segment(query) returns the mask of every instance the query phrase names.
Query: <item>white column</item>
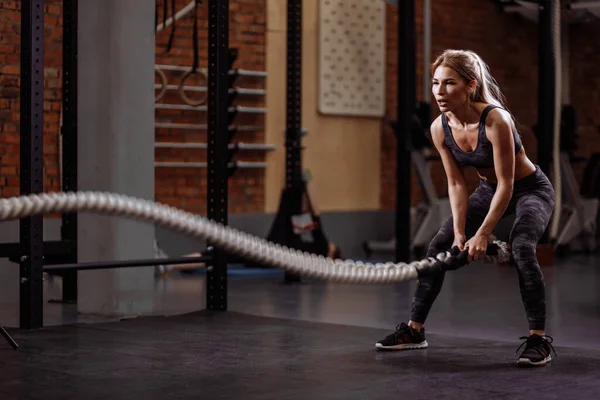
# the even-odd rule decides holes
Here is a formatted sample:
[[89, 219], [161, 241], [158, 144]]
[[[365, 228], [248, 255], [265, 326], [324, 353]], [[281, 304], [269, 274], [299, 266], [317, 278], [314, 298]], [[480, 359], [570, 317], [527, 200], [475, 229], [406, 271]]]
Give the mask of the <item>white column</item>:
[[[146, 0], [86, 0], [79, 3], [78, 66], [78, 164], [79, 190], [107, 191], [148, 199], [154, 199], [154, 65], [155, 61], [154, 2]], [[143, 267], [79, 272], [78, 308], [80, 312], [107, 315], [134, 315], [151, 313], [153, 309], [154, 278], [153, 267]], [[120, 260], [153, 257], [154, 227], [150, 224], [114, 217], [81, 213], [78, 226], [79, 261]]]

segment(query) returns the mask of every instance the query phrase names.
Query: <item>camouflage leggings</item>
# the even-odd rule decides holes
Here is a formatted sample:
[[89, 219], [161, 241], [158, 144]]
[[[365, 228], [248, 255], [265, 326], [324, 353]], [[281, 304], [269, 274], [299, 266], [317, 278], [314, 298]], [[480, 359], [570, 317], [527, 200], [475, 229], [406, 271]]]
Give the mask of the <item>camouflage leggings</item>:
[[[554, 208], [554, 190], [549, 180], [538, 167], [534, 173], [515, 182], [513, 196], [504, 216], [517, 213], [510, 235], [509, 240], [519, 277], [520, 290], [529, 324], [530, 330], [543, 330], [545, 326], [546, 306], [545, 283], [536, 255], [536, 246], [546, 229]], [[411, 321], [424, 323], [431, 308], [443, 285], [444, 273], [436, 276], [424, 277], [418, 282], [411, 309]], [[494, 186], [482, 180], [480, 185], [469, 197], [466, 221], [466, 232], [467, 240], [474, 235], [487, 215], [495, 190]], [[452, 215], [438, 232], [430, 244], [427, 256], [433, 256], [450, 248], [454, 239]]]

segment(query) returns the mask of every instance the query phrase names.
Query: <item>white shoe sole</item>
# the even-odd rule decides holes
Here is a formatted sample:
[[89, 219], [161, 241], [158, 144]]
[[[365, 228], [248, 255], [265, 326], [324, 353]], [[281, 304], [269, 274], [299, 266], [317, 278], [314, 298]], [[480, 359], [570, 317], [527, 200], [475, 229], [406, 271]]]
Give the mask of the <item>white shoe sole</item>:
[[550, 355], [543, 360], [537, 362], [533, 362], [530, 360], [526, 358], [519, 358], [517, 364], [521, 366], [543, 366], [550, 362], [552, 360]]
[[391, 346], [385, 346], [379, 343], [376, 343], [376, 348], [384, 350], [404, 350], [417, 349], [426, 348], [428, 347], [428, 343], [426, 340], [422, 342], [417, 344], [412, 343], [408, 344], [402, 344]]

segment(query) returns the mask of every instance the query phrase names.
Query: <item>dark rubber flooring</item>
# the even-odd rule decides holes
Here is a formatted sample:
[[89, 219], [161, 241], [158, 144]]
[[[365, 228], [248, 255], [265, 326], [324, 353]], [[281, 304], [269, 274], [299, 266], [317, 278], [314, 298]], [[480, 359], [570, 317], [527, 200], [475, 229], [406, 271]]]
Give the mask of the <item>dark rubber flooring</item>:
[[49, 327], [35, 331], [9, 330], [22, 347], [15, 352], [6, 343], [0, 343], [0, 399], [129, 399], [138, 400], [161, 399], [434, 399], [579, 399], [600, 399], [600, 350], [557, 347], [558, 357], [546, 368], [518, 368], [514, 353], [520, 342], [480, 340], [429, 334], [430, 348], [403, 352], [377, 352], [373, 344], [389, 330], [247, 315], [238, 312], [214, 313], [203, 311], [179, 316], [136, 318], [118, 322]]

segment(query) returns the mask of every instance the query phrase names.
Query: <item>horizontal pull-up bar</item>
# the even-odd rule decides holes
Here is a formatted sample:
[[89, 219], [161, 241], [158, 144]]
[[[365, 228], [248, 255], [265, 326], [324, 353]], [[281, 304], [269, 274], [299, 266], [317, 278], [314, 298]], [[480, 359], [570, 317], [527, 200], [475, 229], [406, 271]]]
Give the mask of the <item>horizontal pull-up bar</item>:
[[210, 262], [212, 257], [203, 257], [185, 257], [156, 259], [142, 259], [117, 261], [95, 262], [77, 263], [65, 264], [45, 265], [42, 269], [46, 272], [52, 271], [57, 272], [68, 270], [93, 270], [119, 268], [138, 267], [162, 265], [192, 264]]
[[[207, 149], [208, 145], [207, 143], [193, 143], [171, 142], [155, 142], [155, 148], [169, 148], [192, 149]], [[266, 144], [262, 144], [248, 143], [239, 142], [237, 143], [232, 143], [228, 145], [228, 149], [245, 150], [251, 150], [272, 151], [276, 149], [275, 145]]]
[[[235, 88], [232, 88], [227, 91], [231, 94], [235, 93], [243, 95], [265, 95], [266, 91], [262, 89]], [[183, 86], [183, 90], [187, 91], [196, 92], [207, 92], [207, 86]], [[180, 90], [179, 86], [175, 85], [167, 85], [166, 88], [168, 90]], [[163, 89], [163, 86], [159, 84], [155, 84], [155, 89]]]
[[[206, 124], [186, 124], [182, 123], [160, 122], [155, 122], [155, 128], [181, 129], [190, 130], [207, 130], [208, 128]], [[240, 132], [261, 132], [265, 128], [257, 126], [233, 126], [229, 129], [234, 129]]]
[[[249, 70], [243, 69], [233, 69], [228, 71], [229, 75], [234, 75], [252, 77], [267, 77], [268, 73], [264, 71]], [[155, 65], [155, 67], [161, 70], [174, 71], [189, 71], [190, 67], [185, 66], [165, 65]], [[207, 68], [198, 69], [204, 73], [209, 72]]]
[[[208, 107], [206, 106], [195, 106], [175, 104], [164, 104], [155, 104], [155, 109], [187, 110], [202, 111], [207, 111]], [[235, 107], [229, 107], [228, 111], [231, 112], [245, 113], [258, 114], [262, 114], [266, 113], [266, 108], [262, 107], [233, 106]]]
[[[155, 162], [155, 167], [160, 168], [201, 168], [199, 169], [207, 168], [208, 163], [204, 162]], [[237, 161], [228, 164], [228, 168], [243, 169], [263, 169], [267, 167], [267, 163], [263, 162]]]

